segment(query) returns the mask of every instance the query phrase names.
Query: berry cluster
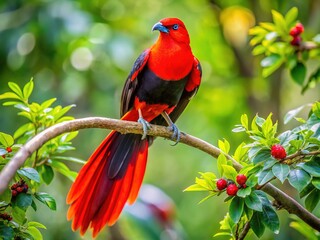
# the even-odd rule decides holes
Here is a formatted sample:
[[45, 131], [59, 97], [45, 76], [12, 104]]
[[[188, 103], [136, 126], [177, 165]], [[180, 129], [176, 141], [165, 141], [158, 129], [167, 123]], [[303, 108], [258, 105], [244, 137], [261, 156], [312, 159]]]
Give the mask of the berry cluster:
[[272, 157], [274, 157], [276, 159], [284, 159], [287, 155], [286, 151], [283, 146], [279, 144], [274, 144], [276, 145], [272, 145], [271, 149], [271, 153]]
[[294, 27], [291, 28], [289, 33], [293, 38], [290, 43], [292, 44], [290, 45], [296, 46], [300, 46], [302, 39], [302, 37], [300, 36], [304, 31], [304, 27], [301, 23], [297, 23]]
[[15, 183], [11, 186], [11, 190], [12, 196], [13, 197], [17, 196], [19, 193], [26, 193], [28, 190], [28, 185], [24, 182], [26, 181], [20, 180], [19, 182]]
[[10, 214], [4, 213], [0, 213], [0, 219], [11, 221], [12, 220], [12, 216], [8, 215]]
[[236, 176], [236, 181], [239, 185], [238, 186], [231, 180], [227, 180], [223, 178], [218, 179], [218, 180], [216, 183], [217, 189], [220, 191], [226, 189], [227, 194], [230, 196], [235, 196], [240, 188], [246, 188], [246, 184], [247, 178], [244, 174], [240, 174]]

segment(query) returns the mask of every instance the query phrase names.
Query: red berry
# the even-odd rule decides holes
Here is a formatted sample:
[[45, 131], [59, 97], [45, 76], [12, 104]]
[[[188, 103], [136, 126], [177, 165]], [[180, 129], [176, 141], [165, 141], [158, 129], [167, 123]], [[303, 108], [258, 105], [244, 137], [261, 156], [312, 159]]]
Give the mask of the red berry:
[[236, 185], [237, 184], [230, 184], [229, 186], [228, 184], [226, 191], [229, 196], [235, 196], [237, 194], [238, 188]]
[[9, 153], [12, 152], [12, 148], [11, 147], [7, 147], [6, 149], [8, 153], [9, 151]]
[[294, 27], [293, 26], [290, 30], [289, 34], [294, 37], [298, 36], [300, 33], [298, 29], [299, 28]]
[[302, 38], [299, 36], [294, 36], [290, 43], [292, 46], [299, 46], [301, 44]]
[[272, 157], [276, 158], [277, 159], [283, 159], [287, 156], [286, 151], [283, 147], [283, 146], [279, 144], [276, 144], [272, 146], [271, 149], [271, 153]]
[[247, 177], [243, 174], [239, 174], [238, 176], [237, 174], [236, 180], [239, 185], [242, 185], [246, 183], [247, 179]]
[[18, 191], [14, 190], [11, 191], [13, 197], [17, 196], [18, 195]]
[[22, 192], [24, 188], [22, 186], [18, 186], [20, 187], [17, 187], [16, 191], [19, 193], [21, 193]]
[[295, 27], [299, 33], [300, 34], [304, 32], [304, 27], [302, 23], [297, 23]]
[[4, 155], [0, 156], [5, 159], [6, 157], [5, 153]]
[[224, 179], [222, 178], [217, 181], [216, 185], [219, 191], [220, 189], [220, 191], [226, 188], [227, 186], [227, 181]]

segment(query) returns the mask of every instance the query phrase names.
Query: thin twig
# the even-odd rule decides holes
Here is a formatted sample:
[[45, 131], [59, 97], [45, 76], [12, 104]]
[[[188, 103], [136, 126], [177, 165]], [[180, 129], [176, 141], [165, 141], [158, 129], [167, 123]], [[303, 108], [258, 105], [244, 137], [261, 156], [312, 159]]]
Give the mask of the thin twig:
[[[14, 176], [16, 172], [24, 163], [28, 157], [45, 143], [51, 139], [65, 133], [88, 128], [101, 128], [115, 130], [123, 134], [128, 133], [142, 134], [142, 125], [136, 122], [97, 117], [89, 117], [60, 123], [48, 128], [37, 135], [24, 145], [20, 149], [7, 164], [0, 173], [0, 194], [4, 192], [8, 187], [9, 183]], [[320, 231], [320, 219], [308, 211], [303, 207], [294, 199], [271, 184], [269, 182], [261, 189], [278, 201], [280, 205], [289, 212], [296, 215], [316, 230]], [[233, 164], [238, 171], [243, 167], [229, 155], [224, 153], [218, 148], [196, 137], [186, 134], [181, 134], [181, 138], [180, 142], [203, 151], [216, 158], [221, 154], [224, 154]], [[148, 135], [162, 137], [170, 139], [172, 133], [168, 128], [163, 126], [151, 125], [151, 129], [148, 131]]]
[[236, 239], [239, 240], [243, 240], [246, 236], [248, 233], [250, 229], [250, 221], [248, 221], [244, 226], [244, 227], [241, 232], [238, 238]]

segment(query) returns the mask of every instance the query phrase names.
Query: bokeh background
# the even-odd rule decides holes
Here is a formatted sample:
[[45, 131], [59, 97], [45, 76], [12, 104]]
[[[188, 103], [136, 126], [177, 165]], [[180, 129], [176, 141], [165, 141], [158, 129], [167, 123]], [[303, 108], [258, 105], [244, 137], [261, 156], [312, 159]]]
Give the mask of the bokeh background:
[[[304, 39], [309, 39], [320, 32], [320, 1], [316, 0], [272, 0], [268, 1], [262, 0], [120, 0], [9, 0], [0, 2], [0, 92], [8, 91], [7, 82], [12, 80], [22, 86], [33, 77], [35, 84], [32, 100], [38, 102], [54, 97], [58, 98], [57, 103], [63, 105], [74, 104], [78, 106], [70, 111], [76, 118], [92, 116], [119, 117], [119, 101], [122, 87], [136, 57], [156, 40], [158, 32], [151, 32], [152, 25], [163, 17], [178, 17], [184, 21], [189, 31], [193, 52], [201, 62], [203, 69], [203, 81], [198, 93], [177, 123], [180, 129], [216, 145], [218, 139], [226, 138], [230, 142], [233, 149], [245, 139], [244, 135], [231, 133], [233, 126], [239, 122], [241, 114], [246, 113], [252, 118], [256, 113], [265, 118], [272, 111], [274, 120], [279, 119], [280, 131], [289, 127], [282, 124], [283, 116], [288, 110], [319, 99], [319, 87], [308, 91], [302, 96], [299, 88], [290, 78], [287, 70], [282, 68], [266, 79], [261, 77], [260, 58], [251, 56], [251, 48], [248, 43], [248, 29], [262, 21], [271, 21], [271, 10], [274, 9], [284, 14], [293, 6], [299, 7], [299, 20], [305, 25]], [[182, 192], [186, 187], [192, 184], [199, 172], [213, 171], [217, 173], [215, 159], [197, 150], [180, 144], [172, 148], [169, 141], [158, 138], [150, 149], [149, 160], [144, 182], [154, 185], [163, 190], [175, 203], [175, 215], [180, 229], [186, 239], [210, 239], [219, 230], [219, 224], [228, 208], [222, 197], [211, 199], [198, 206], [197, 202], [205, 195], [198, 193]], [[30, 216], [46, 225], [48, 229], [42, 231], [45, 239], [80, 239], [78, 232], [73, 233], [66, 219], [66, 210], [65, 197], [71, 184], [70, 180], [56, 173], [54, 183], [43, 189], [57, 199], [57, 211], [52, 212], [44, 206], [34, 213], [30, 210]], [[107, 134], [104, 129], [81, 130], [74, 142], [76, 149], [71, 155], [85, 160]], [[0, 106], [0, 131], [13, 134], [16, 128], [25, 121], [17, 116], [15, 110]], [[288, 227], [290, 216], [284, 211], [280, 211], [281, 221], [281, 232], [277, 236], [269, 231], [262, 239], [302, 239], [301, 235]], [[114, 232], [119, 232], [128, 239], [148, 239], [132, 220], [128, 221], [125, 215], [120, 221]], [[97, 239], [104, 239], [110, 236], [110, 231], [106, 229]], [[80, 165], [69, 165], [74, 170], [78, 170]], [[288, 185], [286, 191], [295, 195]], [[91, 235], [87, 234], [84, 239], [90, 239]], [[257, 239], [252, 234], [248, 239]]]

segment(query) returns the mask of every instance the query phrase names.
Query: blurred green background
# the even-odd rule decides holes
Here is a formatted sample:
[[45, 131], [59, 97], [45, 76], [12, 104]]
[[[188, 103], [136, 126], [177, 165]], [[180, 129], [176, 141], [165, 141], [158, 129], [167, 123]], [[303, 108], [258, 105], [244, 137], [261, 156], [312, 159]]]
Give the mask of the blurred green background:
[[[158, 32], [151, 32], [152, 25], [164, 17], [178, 17], [184, 21], [189, 31], [193, 52], [201, 62], [203, 69], [203, 77], [202, 84], [197, 95], [177, 122], [181, 130], [196, 136], [216, 145], [218, 139], [226, 138], [234, 148], [244, 140], [244, 135], [230, 132], [234, 125], [238, 123], [242, 113], [247, 113], [252, 117], [257, 113], [264, 118], [272, 111], [274, 120], [279, 119], [280, 130], [285, 130], [289, 126], [283, 126], [282, 119], [287, 110], [319, 99], [319, 87], [308, 91], [301, 97], [299, 86], [295, 85], [285, 69], [281, 69], [266, 80], [261, 77], [260, 59], [252, 57], [247, 35], [248, 29], [261, 21], [271, 21], [271, 10], [275, 9], [284, 15], [293, 5], [299, 8], [299, 20], [304, 24], [306, 31], [304, 39], [310, 38], [320, 31], [320, 1], [314, 0], [267, 1], [261, 0], [166, 0], [159, 1], [141, 0], [72, 0], [8, 0], [0, 2], [0, 92], [8, 91], [7, 82], [12, 80], [22, 86], [33, 77], [35, 82], [33, 100], [39, 102], [54, 97], [58, 97], [58, 105], [74, 104], [78, 106], [70, 111], [76, 118], [92, 116], [119, 117], [119, 104], [122, 87], [136, 57], [156, 40]], [[215, 160], [203, 153], [182, 144], [172, 147], [169, 141], [158, 138], [150, 149], [149, 159], [144, 182], [156, 185], [169, 195], [176, 204], [176, 216], [185, 232], [187, 239], [210, 239], [219, 230], [219, 222], [223, 217], [227, 209], [222, 197], [212, 199], [202, 204], [196, 205], [204, 195], [200, 193], [181, 192], [192, 183], [199, 172], [212, 171], [217, 172]], [[57, 173], [54, 183], [43, 189], [56, 198], [58, 206], [57, 212], [52, 212], [46, 208], [40, 208], [36, 213], [30, 212], [33, 218], [45, 224], [48, 229], [42, 231], [45, 239], [80, 239], [78, 232], [74, 233], [66, 219], [67, 207], [64, 200], [72, 182]], [[105, 130], [91, 129], [82, 131], [73, 143], [77, 149], [72, 155], [85, 160], [107, 134]], [[15, 110], [0, 106], [0, 131], [12, 134], [19, 125], [24, 123], [24, 119], [17, 116]], [[277, 236], [269, 231], [262, 239], [300, 239], [300, 235], [288, 227], [289, 214], [281, 210], [281, 232]], [[134, 225], [128, 225], [122, 218], [119, 227], [123, 235], [135, 240]], [[105, 229], [98, 239], [105, 239], [109, 232]], [[285, 191], [295, 194], [288, 185]], [[81, 167], [75, 164], [72, 169], [77, 170]], [[87, 234], [84, 239], [90, 239], [91, 235]], [[257, 239], [252, 234], [248, 239]]]

